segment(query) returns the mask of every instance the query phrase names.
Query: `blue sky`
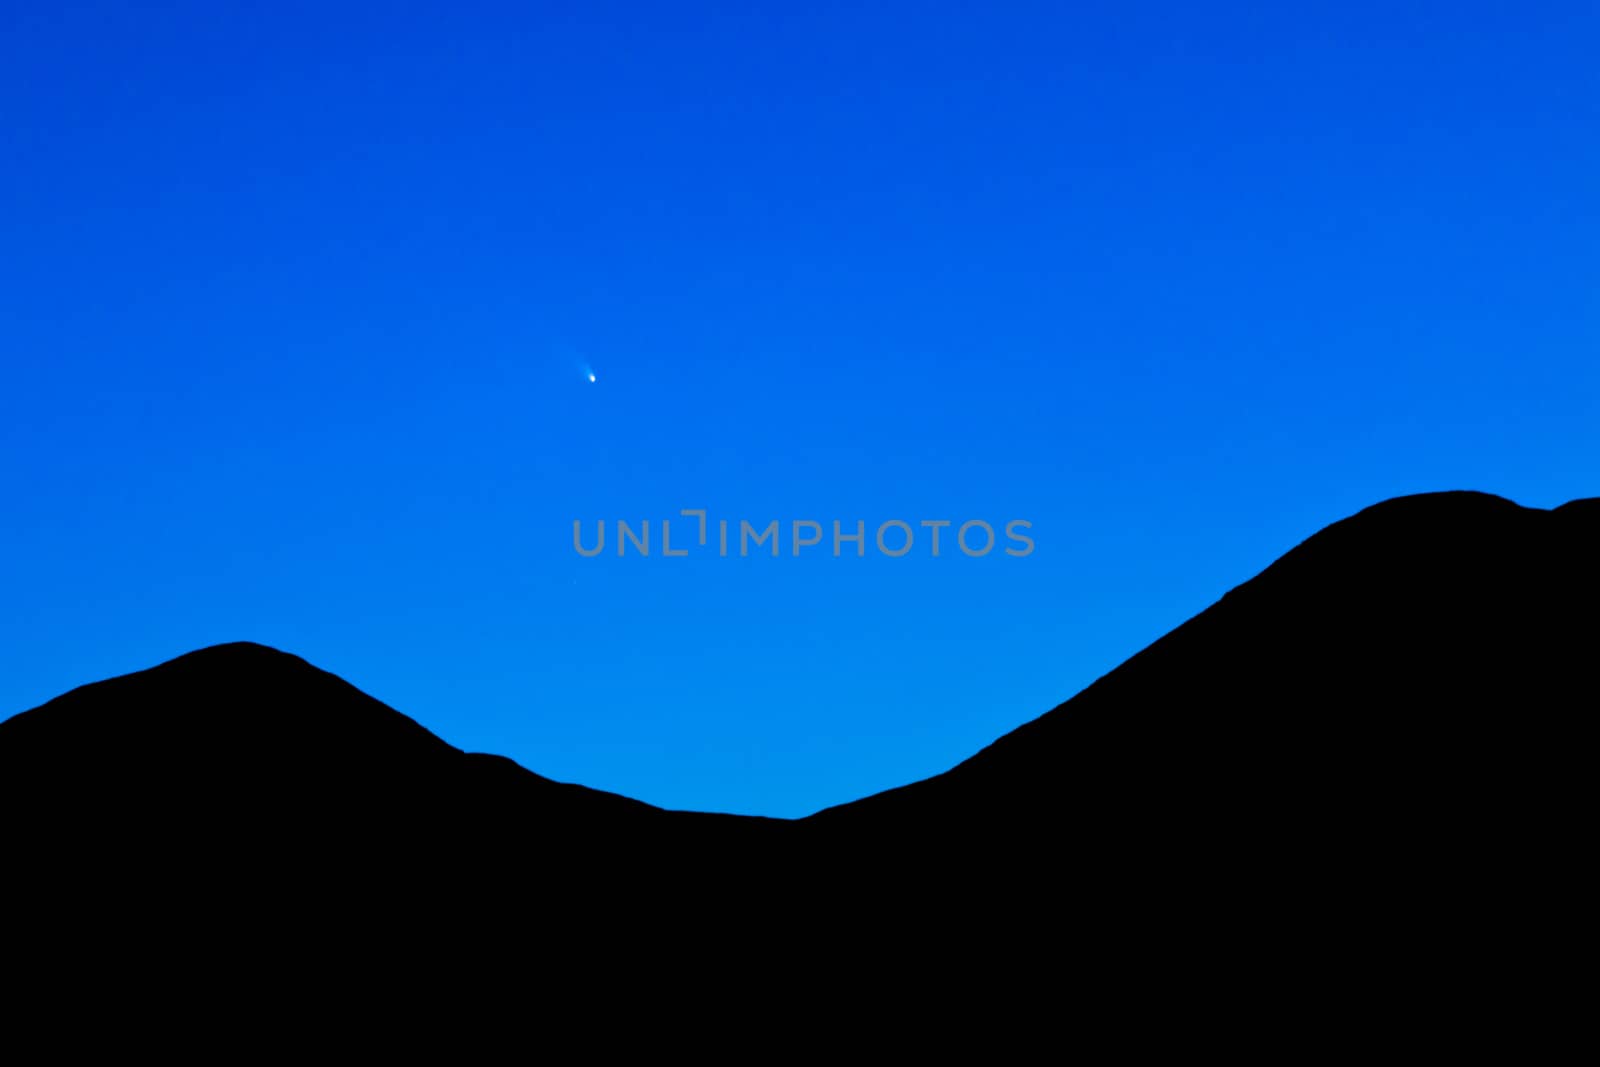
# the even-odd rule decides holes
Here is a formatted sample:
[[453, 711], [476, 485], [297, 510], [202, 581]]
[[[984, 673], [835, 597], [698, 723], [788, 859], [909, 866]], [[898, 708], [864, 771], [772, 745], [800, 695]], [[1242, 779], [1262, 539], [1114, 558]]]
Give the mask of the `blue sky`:
[[[1541, 507], [1600, 493], [1599, 14], [1592, 4], [1137, 5], [667, 5], [89, 4], [24, 2], [0, 13], [1, 174], [0, 715], [210, 643], [259, 640], [334, 670], [461, 747], [502, 753], [543, 774], [678, 807], [794, 816], [938, 772], [1069, 696], [1327, 523], [1394, 494], [1469, 487]], [[683, 507], [763, 526], [767, 521], [1029, 521], [1031, 555], [848, 556], [581, 558], [571, 524], [674, 518]]]

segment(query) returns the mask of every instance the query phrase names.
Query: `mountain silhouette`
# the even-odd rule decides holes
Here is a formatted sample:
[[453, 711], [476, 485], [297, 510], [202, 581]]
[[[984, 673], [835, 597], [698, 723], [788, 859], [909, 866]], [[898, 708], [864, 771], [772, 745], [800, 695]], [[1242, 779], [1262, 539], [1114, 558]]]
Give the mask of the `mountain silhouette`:
[[791, 821], [673, 811], [540, 776], [501, 757], [461, 752], [393, 709], [295, 656], [245, 642], [204, 649], [134, 674], [86, 685], [0, 724], [0, 810], [5, 813], [11, 913], [48, 925], [70, 914], [75, 939], [185, 945], [203, 956], [212, 942], [269, 953], [356, 942], [411, 956], [522, 936], [564, 967], [656, 955], [736, 960], [746, 976], [794, 968], [796, 959], [873, 959], [873, 975], [970, 985], [978, 974], [1016, 978], [1019, 959], [1112, 976], [1150, 971], [1215, 991], [1253, 974], [1252, 997], [1329, 996], [1354, 968], [1371, 995], [1437, 1004], [1527, 999], [1529, 968], [1547, 973], [1546, 948], [1571, 940], [1592, 886], [1580, 848], [1589, 824], [1589, 735], [1600, 588], [1600, 498], [1537, 510], [1478, 492], [1397, 497], [1325, 528], [1067, 701], [941, 775]]

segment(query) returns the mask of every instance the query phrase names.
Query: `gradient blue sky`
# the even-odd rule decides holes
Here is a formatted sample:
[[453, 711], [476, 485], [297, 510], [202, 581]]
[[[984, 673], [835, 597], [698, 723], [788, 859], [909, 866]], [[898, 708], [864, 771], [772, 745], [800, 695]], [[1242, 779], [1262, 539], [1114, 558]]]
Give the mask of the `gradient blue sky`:
[[[541, 773], [676, 807], [794, 816], [938, 772], [1060, 702], [1327, 523], [1398, 493], [1471, 487], [1540, 507], [1600, 493], [1600, 13], [1594, 4], [812, 4], [790, 10], [735, 4], [92, 4], [26, 1], [0, 10], [1, 173], [0, 716], [210, 643], [255, 639], [332, 669], [463, 748], [500, 752]], [[696, 558], [578, 557], [571, 522], [662, 520], [689, 506], [736, 520], [1030, 520], [1032, 556]]]

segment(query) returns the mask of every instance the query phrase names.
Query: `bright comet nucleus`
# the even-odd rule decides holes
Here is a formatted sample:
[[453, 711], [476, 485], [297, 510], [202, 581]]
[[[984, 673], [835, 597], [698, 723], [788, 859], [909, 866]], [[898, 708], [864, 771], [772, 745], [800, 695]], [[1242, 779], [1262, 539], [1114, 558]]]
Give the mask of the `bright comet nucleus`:
[[596, 376], [592, 371], [588, 375], [588, 380], [592, 383], [596, 381]]

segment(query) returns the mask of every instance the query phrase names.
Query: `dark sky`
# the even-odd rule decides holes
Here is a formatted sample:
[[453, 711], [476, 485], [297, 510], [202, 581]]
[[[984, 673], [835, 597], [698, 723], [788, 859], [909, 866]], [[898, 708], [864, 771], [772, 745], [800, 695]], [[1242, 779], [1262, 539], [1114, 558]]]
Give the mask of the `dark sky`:
[[[296, 653], [351, 680], [463, 748], [504, 753], [538, 772], [677, 807], [793, 816], [940, 771], [1070, 695], [1330, 521], [1398, 493], [1468, 487], [1541, 507], [1600, 492], [1600, 13], [1586, 4], [806, 4], [90, 4], [27, 1], [0, 11], [0, 322], [5, 387], [0, 388], [0, 715], [207, 644], [248, 638]], [[924, 521], [987, 521], [999, 537], [989, 554], [931, 553]], [[736, 556], [739, 521], [780, 523], [781, 555]], [[689, 545], [688, 507], [708, 509], [712, 544], [664, 559], [659, 524]], [[616, 520], [652, 526], [651, 556], [615, 556]], [[894, 519], [918, 534], [904, 557], [880, 554], [872, 532]], [[832, 555], [832, 521], [867, 529], [866, 556]], [[611, 540], [592, 560], [573, 551], [573, 521], [591, 538], [603, 518]], [[821, 523], [823, 544], [791, 554], [792, 520]], [[1010, 520], [1028, 521], [1032, 553], [1005, 555]], [[715, 553], [716, 519], [733, 523], [734, 552]]]

